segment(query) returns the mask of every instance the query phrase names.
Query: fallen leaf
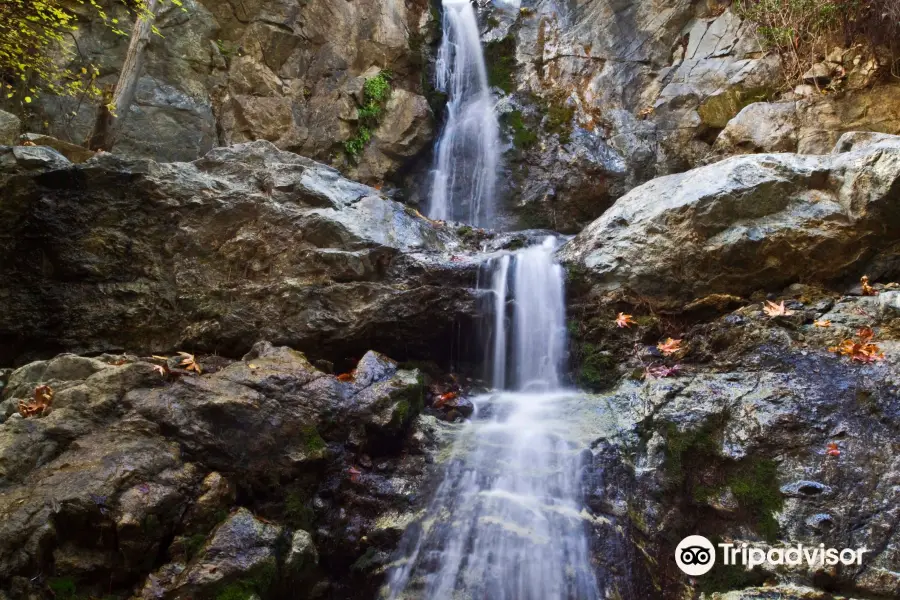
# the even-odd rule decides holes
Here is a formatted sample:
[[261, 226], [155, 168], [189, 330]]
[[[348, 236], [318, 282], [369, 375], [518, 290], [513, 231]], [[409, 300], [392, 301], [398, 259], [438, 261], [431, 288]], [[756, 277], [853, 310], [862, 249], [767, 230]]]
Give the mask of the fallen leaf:
[[155, 370], [162, 376], [166, 376], [168, 372], [168, 370], [167, 366], [163, 365], [154, 365], [154, 370]]
[[363, 473], [354, 467], [352, 465], [348, 470], [350, 477], [350, 481], [354, 483], [358, 483], [360, 476]]
[[871, 363], [883, 360], [884, 355], [879, 346], [873, 342], [874, 336], [874, 330], [869, 327], [859, 329], [856, 335], [857, 340], [849, 339], [845, 339], [837, 346], [828, 347], [828, 351], [844, 356], [850, 357], [852, 362]]
[[827, 446], [826, 454], [830, 456], [840, 456], [841, 452], [837, 444], [833, 442], [826, 445]]
[[869, 282], [869, 278], [865, 275], [860, 278], [861, 288], [861, 292], [863, 296], [876, 296], [879, 292], [872, 287]]
[[830, 320], [814, 320], [814, 326], [820, 328], [827, 328], [831, 327], [832, 323]]
[[766, 306], [763, 307], [764, 312], [770, 317], [785, 316], [793, 315], [793, 312], [785, 307], [784, 301], [777, 304], [770, 301], [766, 301]]
[[44, 416], [48, 411], [52, 404], [54, 393], [51, 387], [47, 385], [40, 385], [35, 388], [32, 401], [28, 402], [20, 400], [18, 404], [18, 412], [24, 418], [28, 418], [34, 416]]
[[675, 365], [671, 367], [663, 365], [659, 365], [655, 366], [651, 366], [646, 368], [643, 376], [648, 379], [651, 378], [665, 378], [677, 375], [680, 370], [680, 365]]
[[615, 321], [618, 328], [630, 328], [631, 325], [636, 323], [634, 320], [632, 315], [619, 312]]
[[348, 382], [353, 380], [353, 375], [350, 373], [344, 373], [337, 376], [337, 379], [342, 382]]
[[257, 364], [249, 363], [248, 366], [249, 369], [254, 370], [258, 368]]
[[154, 355], [152, 355], [151, 358], [158, 360], [164, 361], [168, 361], [168, 358], [164, 356]]
[[449, 392], [444, 394], [443, 394], [434, 402], [433, 407], [436, 408], [440, 408], [444, 406], [448, 402], [458, 397], [458, 392]]
[[194, 355], [184, 352], [178, 352], [179, 355], [183, 357], [180, 363], [180, 366], [185, 368], [185, 370], [190, 371], [194, 371], [198, 374], [202, 374], [202, 370], [200, 366], [196, 361]]
[[665, 355], [668, 356], [677, 352], [681, 349], [682, 339], [677, 339], [667, 338], [664, 342], [660, 342], [657, 346], [657, 349]]

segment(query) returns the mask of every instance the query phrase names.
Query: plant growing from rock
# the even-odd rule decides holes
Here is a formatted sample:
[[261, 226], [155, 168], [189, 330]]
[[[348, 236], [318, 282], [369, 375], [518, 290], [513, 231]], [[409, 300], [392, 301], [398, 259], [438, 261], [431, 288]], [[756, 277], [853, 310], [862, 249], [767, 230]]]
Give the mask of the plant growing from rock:
[[383, 115], [385, 106], [391, 94], [392, 73], [388, 70], [383, 70], [376, 76], [365, 81], [363, 88], [363, 104], [357, 110], [357, 129], [356, 134], [344, 143], [345, 154], [354, 162], [358, 161], [359, 155], [371, 139], [371, 133], [378, 125]]

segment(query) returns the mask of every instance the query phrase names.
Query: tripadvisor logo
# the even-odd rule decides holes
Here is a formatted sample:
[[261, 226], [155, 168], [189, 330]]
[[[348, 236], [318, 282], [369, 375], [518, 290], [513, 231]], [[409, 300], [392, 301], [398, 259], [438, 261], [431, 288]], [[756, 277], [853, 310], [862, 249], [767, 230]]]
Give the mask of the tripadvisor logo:
[[[749, 570], [761, 565], [776, 566], [799, 566], [805, 564], [811, 567], [822, 566], [834, 566], [840, 563], [844, 565], [861, 565], [863, 553], [869, 552], [867, 548], [854, 549], [846, 548], [840, 550], [833, 548], [825, 548], [824, 543], [817, 546], [805, 546], [801, 544], [784, 547], [775, 547], [767, 549], [752, 547], [748, 544], [718, 543], [719, 555], [723, 565], [743, 565]], [[697, 535], [691, 535], [682, 540], [675, 549], [676, 564], [688, 576], [700, 576], [711, 570], [716, 561], [716, 548], [707, 538]]]
[[706, 573], [715, 565], [715, 549], [713, 545], [707, 538], [697, 535], [692, 535], [683, 539], [678, 545], [675, 552], [675, 559], [678, 566], [685, 574], [692, 576], [698, 576]]

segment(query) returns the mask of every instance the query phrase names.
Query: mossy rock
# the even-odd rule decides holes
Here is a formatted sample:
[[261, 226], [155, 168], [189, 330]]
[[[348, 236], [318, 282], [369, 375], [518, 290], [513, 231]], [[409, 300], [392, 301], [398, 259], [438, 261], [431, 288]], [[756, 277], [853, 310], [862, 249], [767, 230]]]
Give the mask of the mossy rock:
[[609, 352], [603, 350], [591, 343], [583, 343], [575, 347], [578, 357], [578, 366], [575, 371], [575, 377], [579, 385], [589, 391], [600, 391], [616, 384], [619, 378], [618, 360]]
[[745, 107], [752, 103], [766, 101], [773, 96], [774, 90], [762, 87], [746, 89], [736, 87], [727, 90], [720, 94], [710, 97], [703, 101], [697, 109], [702, 122], [709, 127], [721, 129]]
[[509, 35], [499, 40], [490, 41], [485, 44], [484, 52], [489, 84], [500, 89], [510, 95], [515, 89], [515, 75], [517, 67], [516, 54], [516, 40], [514, 36]]

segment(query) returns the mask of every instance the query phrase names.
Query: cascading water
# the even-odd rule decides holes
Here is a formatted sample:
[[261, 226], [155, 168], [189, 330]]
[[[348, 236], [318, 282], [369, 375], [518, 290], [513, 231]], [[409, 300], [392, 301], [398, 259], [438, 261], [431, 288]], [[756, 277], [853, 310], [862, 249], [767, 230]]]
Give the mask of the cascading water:
[[489, 259], [484, 265], [482, 280], [491, 300], [491, 371], [495, 388], [511, 387], [515, 389], [475, 398], [476, 413], [462, 431], [443, 480], [422, 522], [409, 528], [401, 548], [401, 557], [388, 575], [387, 598], [438, 600], [457, 598], [493, 600], [594, 600], [600, 597], [591, 566], [586, 530], [590, 518], [581, 505], [580, 456], [585, 447], [568, 439], [567, 406], [578, 402], [578, 395], [560, 389], [560, 370], [565, 342], [564, 281], [562, 268], [553, 262], [556, 240], [550, 237], [542, 244]]
[[446, 123], [436, 146], [428, 215], [431, 219], [461, 221], [480, 226], [492, 226], [494, 219], [493, 203], [499, 160], [499, 127], [488, 82], [476, 15], [470, 0], [443, 0], [443, 38], [436, 65], [436, 88], [448, 96]]

